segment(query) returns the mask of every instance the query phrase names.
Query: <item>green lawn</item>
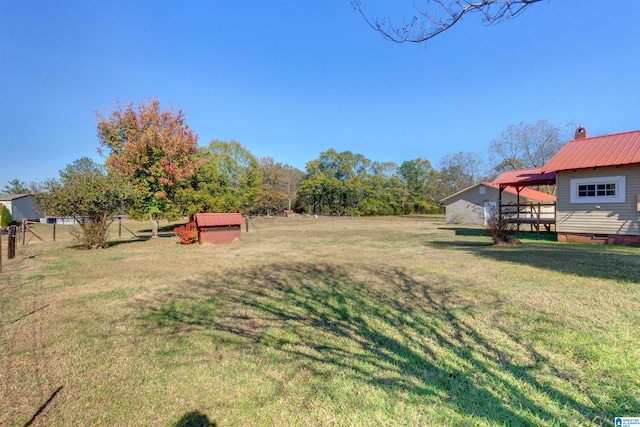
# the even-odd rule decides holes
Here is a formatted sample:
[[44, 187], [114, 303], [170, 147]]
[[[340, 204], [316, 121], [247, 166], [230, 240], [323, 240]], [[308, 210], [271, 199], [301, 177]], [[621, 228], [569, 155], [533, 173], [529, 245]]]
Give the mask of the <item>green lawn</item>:
[[[70, 425], [181, 426], [189, 425], [242, 426], [424, 426], [428, 425], [487, 426], [612, 425], [615, 416], [640, 416], [640, 247], [561, 244], [523, 232], [520, 246], [494, 246], [481, 229], [447, 225], [439, 216], [414, 218], [257, 219], [239, 243], [226, 246], [181, 246], [170, 236], [154, 240], [117, 238], [109, 248], [99, 251], [78, 251], [59, 229], [59, 242], [32, 243], [20, 248], [17, 259], [3, 262], [4, 273], [0, 274], [0, 325], [1, 329], [0, 425], [66, 426]], [[126, 225], [137, 233], [149, 225], [130, 222]]]

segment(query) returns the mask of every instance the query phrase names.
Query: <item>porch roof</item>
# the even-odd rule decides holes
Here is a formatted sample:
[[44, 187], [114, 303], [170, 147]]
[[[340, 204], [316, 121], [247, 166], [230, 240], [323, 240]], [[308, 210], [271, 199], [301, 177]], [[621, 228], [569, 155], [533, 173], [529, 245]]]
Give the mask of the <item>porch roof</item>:
[[520, 187], [543, 185], [555, 185], [556, 171], [545, 172], [540, 168], [529, 168], [525, 169], [513, 170], [506, 171], [501, 174], [495, 179], [492, 182], [493, 185], [497, 185], [503, 188], [507, 186]]

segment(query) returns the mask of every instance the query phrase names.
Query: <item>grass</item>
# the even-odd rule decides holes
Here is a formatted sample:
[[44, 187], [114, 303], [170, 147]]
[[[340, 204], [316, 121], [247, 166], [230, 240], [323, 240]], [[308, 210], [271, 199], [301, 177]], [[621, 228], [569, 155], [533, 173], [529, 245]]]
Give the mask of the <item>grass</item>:
[[[18, 259], [4, 262], [0, 283], [1, 366], [0, 373], [0, 425], [148, 425], [285, 426], [456, 425], [485, 426], [612, 425], [614, 417], [640, 415], [640, 352], [636, 335], [640, 327], [640, 248], [562, 244], [524, 235], [519, 247], [496, 247], [481, 229], [451, 227], [436, 217], [384, 218], [257, 219], [239, 243], [226, 246], [179, 246], [176, 238], [126, 240], [125, 235], [104, 251], [80, 251], [58, 230], [59, 242], [33, 243], [19, 249]], [[149, 224], [126, 223], [135, 233], [144, 235]]]

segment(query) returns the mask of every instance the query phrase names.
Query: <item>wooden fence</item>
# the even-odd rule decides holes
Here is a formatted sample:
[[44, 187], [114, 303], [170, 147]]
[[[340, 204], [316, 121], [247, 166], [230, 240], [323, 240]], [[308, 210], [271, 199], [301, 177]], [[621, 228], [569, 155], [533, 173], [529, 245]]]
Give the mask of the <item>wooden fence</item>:
[[556, 207], [555, 203], [551, 204], [535, 203], [529, 203], [527, 204], [505, 204], [500, 207], [500, 215], [505, 219], [507, 223], [516, 224], [519, 230], [520, 225], [530, 225], [532, 232], [535, 227], [536, 232], [540, 233], [540, 227], [543, 226], [547, 231], [551, 231], [552, 225], [555, 230], [556, 216]]
[[[4, 255], [4, 246], [3, 241], [6, 235], [6, 259], [11, 259], [15, 258], [17, 244], [27, 245], [34, 237], [43, 242], [43, 238], [29, 225], [36, 222], [23, 221], [18, 225], [11, 225], [5, 230], [0, 231], [0, 274], [2, 271], [2, 263]], [[55, 242], [55, 225], [54, 223], [53, 234], [53, 239]]]

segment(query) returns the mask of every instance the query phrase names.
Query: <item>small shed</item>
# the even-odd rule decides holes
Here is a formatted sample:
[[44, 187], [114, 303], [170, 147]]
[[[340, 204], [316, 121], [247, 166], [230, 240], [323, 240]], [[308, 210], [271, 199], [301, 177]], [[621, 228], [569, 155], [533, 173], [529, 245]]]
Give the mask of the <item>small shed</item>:
[[196, 223], [198, 234], [198, 243], [203, 244], [207, 243], [214, 244], [225, 244], [232, 243], [236, 238], [239, 239], [241, 235], [241, 227], [244, 223], [244, 219], [241, 213], [198, 213], [196, 216]]
[[483, 225], [497, 211], [500, 197], [503, 204], [513, 204], [520, 203], [533, 204], [541, 203], [545, 204], [541, 216], [554, 218], [554, 210], [552, 205], [555, 201], [555, 196], [527, 188], [519, 189], [512, 187], [506, 187], [502, 196], [497, 183], [481, 182], [460, 191], [441, 200], [440, 203], [445, 206], [446, 218], [447, 223], [472, 224]]
[[284, 210], [284, 216], [288, 218], [290, 217], [294, 217], [295, 216], [295, 212], [292, 210]]

